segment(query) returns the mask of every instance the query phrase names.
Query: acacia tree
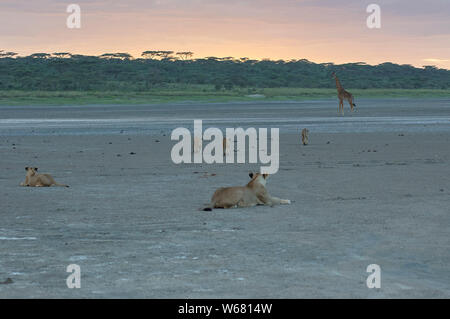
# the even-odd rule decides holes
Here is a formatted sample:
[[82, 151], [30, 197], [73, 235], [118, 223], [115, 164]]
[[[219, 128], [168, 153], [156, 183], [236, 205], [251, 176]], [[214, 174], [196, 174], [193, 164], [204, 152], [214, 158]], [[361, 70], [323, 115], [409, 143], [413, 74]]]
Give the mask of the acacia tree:
[[153, 59], [157, 57], [159, 51], [145, 51], [143, 52], [142, 52], [141, 56], [147, 59]]
[[161, 59], [167, 59], [175, 52], [173, 51], [159, 51], [159, 57], [161, 57]]
[[181, 52], [177, 52], [176, 55], [177, 55], [183, 60], [187, 60], [192, 57], [194, 53], [189, 51], [183, 51]]
[[47, 53], [33, 53], [35, 54], [31, 54], [29, 57], [36, 59], [47, 59], [51, 57], [51, 55]]
[[130, 54], [126, 53], [106, 53], [99, 56], [100, 58], [109, 59], [116, 59], [125, 60], [129, 60], [133, 57]]
[[17, 55], [17, 53], [13, 52], [4, 52], [4, 50], [0, 50], [0, 58], [11, 58]]
[[154, 59], [158, 58], [161, 60], [167, 59], [175, 52], [173, 51], [164, 51], [160, 50], [158, 51], [146, 51], [142, 52], [141, 56], [145, 57], [143, 58]]
[[53, 55], [51, 56], [58, 58], [71, 58], [72, 56], [72, 54], [67, 52], [56, 52], [51, 54]]

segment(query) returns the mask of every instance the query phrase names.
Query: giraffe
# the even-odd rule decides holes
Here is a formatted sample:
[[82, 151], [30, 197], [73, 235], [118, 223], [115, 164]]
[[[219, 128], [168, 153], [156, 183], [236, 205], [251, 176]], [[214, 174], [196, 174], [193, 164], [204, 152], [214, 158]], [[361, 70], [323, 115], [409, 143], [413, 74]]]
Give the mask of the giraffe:
[[347, 100], [350, 105], [351, 110], [353, 113], [354, 107], [357, 105], [353, 102], [354, 98], [353, 95], [344, 89], [341, 84], [335, 72], [333, 72], [332, 75], [336, 82], [336, 84], [338, 95], [339, 100], [338, 113], [342, 113], [343, 116], [344, 114], [344, 107], [343, 103], [344, 99]]

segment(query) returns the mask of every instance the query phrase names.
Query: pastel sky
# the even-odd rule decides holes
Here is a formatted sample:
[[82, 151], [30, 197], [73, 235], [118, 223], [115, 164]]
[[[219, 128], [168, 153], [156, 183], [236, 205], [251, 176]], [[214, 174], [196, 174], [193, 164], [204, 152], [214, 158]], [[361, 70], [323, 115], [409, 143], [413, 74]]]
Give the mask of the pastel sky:
[[[68, 52], [82, 54], [97, 55], [108, 52], [127, 52], [138, 58], [144, 50], [193, 51], [196, 58], [208, 56], [283, 59], [298, 59], [305, 58], [315, 62], [329, 62], [340, 63], [353, 62], [382, 63], [387, 61], [417, 66], [430, 65], [450, 69], [450, 0], [236, 0], [0, 0], [0, 50], [13, 51], [23, 55], [38, 52]], [[70, 29], [65, 25], [68, 14], [65, 9], [71, 2], [81, 6], [81, 29]], [[369, 14], [365, 10], [370, 3], [377, 3], [381, 8], [381, 29], [369, 29], [365, 23]]]

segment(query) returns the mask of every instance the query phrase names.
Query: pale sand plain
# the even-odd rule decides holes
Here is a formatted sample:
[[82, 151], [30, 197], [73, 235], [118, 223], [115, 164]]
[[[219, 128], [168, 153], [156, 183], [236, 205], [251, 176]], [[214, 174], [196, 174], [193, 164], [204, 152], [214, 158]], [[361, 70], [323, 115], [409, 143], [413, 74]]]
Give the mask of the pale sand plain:
[[[0, 107], [0, 283], [11, 277], [12, 283], [0, 285], [0, 298], [367, 298], [450, 298], [450, 108], [447, 100], [374, 100], [360, 101], [358, 113], [339, 117], [336, 113], [336, 101], [326, 101], [295, 103], [137, 106], [45, 107]], [[195, 118], [207, 120], [205, 126], [253, 126], [257, 127], [280, 126], [280, 171], [268, 179], [267, 187], [273, 195], [292, 200], [292, 205], [201, 212], [217, 187], [247, 184], [249, 171], [259, 170], [257, 164], [174, 164], [170, 157], [172, 128], [189, 123]], [[24, 166], [37, 166], [42, 173], [51, 173], [58, 182], [70, 184], [70, 188], [30, 188], [18, 187], [25, 176]], [[66, 266], [77, 263], [81, 268], [81, 289], [68, 289]], [[381, 268], [381, 289], [368, 289], [366, 266], [377, 263]], [[310, 131], [309, 146], [301, 145], [300, 130], [306, 126]]]

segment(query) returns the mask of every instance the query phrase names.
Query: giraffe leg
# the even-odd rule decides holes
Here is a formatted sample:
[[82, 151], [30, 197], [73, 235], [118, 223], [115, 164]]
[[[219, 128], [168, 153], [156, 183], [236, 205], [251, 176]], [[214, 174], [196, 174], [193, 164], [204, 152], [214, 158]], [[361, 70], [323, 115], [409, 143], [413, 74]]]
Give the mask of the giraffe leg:
[[354, 106], [352, 105], [354, 105], [353, 102], [352, 98], [350, 98], [349, 97], [348, 102], [350, 105], [351, 112], [353, 112], [353, 110]]

